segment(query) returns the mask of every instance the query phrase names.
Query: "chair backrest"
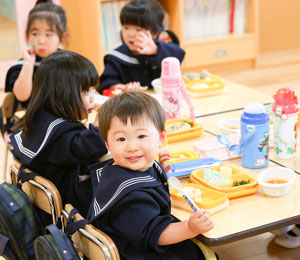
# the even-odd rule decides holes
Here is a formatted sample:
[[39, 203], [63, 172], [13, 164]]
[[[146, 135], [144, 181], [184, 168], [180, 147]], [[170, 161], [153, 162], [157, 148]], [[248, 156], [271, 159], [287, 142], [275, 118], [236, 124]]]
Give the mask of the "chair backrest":
[[22, 109], [22, 107], [19, 103], [16, 108], [14, 108], [15, 98], [15, 94], [14, 96], [13, 92], [7, 92], [5, 95], [5, 96], [2, 103], [2, 111], [4, 124], [8, 123], [6, 122], [7, 118], [11, 118], [17, 110], [18, 111]]
[[[41, 176], [36, 176], [32, 179], [22, 184], [22, 190], [28, 195], [31, 200], [37, 207], [46, 212], [52, 216], [53, 224], [56, 224], [61, 217], [62, 209], [63, 209], [61, 196], [55, 185], [49, 180]], [[16, 185], [18, 181], [17, 180], [18, 172], [21, 166], [21, 164], [18, 160], [14, 160], [12, 165], [10, 167], [10, 172], [11, 176], [12, 184]], [[29, 173], [31, 171], [24, 168], [23, 174]]]
[[[91, 224], [87, 224], [72, 235], [72, 240], [78, 248], [85, 256], [91, 260], [108, 260], [106, 259], [115, 260], [120, 260], [119, 252], [116, 246], [112, 240], [108, 235], [96, 228]], [[74, 207], [70, 204], [65, 205], [65, 210], [63, 210], [63, 217], [65, 217], [65, 221], [68, 218], [69, 214]], [[75, 221], [79, 220], [84, 218], [78, 213], [73, 216]]]

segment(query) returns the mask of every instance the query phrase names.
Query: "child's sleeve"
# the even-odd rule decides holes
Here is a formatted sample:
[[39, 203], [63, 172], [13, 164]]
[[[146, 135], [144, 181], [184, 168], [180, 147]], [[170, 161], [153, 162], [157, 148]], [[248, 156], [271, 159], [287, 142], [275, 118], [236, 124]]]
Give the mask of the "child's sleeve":
[[[66, 161], [70, 163], [82, 163], [86, 164], [90, 162], [94, 162], [101, 157], [107, 153], [107, 151], [104, 140], [99, 136], [98, 128], [90, 124], [90, 129], [86, 129], [85, 127], [80, 128], [80, 130], [76, 128], [68, 132], [68, 134], [63, 134], [62, 137], [57, 139], [56, 143], [61, 149], [59, 150], [56, 145], [53, 145], [53, 152], [49, 151], [49, 156], [54, 156], [53, 160], [57, 162], [57, 160], [64, 164]], [[58, 149], [60, 152], [59, 156], [57, 156]], [[51, 158], [48, 159], [51, 160]]]
[[18, 65], [10, 68], [7, 73], [5, 81], [5, 92], [12, 92], [13, 90], [14, 84], [19, 76], [22, 66], [18, 66]]
[[155, 43], [156, 43], [158, 47], [157, 54], [148, 56], [149, 62], [153, 65], [157, 65], [155, 66], [161, 67], [161, 63], [164, 58], [169, 57], [176, 57], [181, 63], [183, 60], [186, 52], [177, 45], [172, 43], [157, 41], [156, 39]]
[[127, 195], [115, 205], [111, 212], [111, 223], [114, 229], [122, 236], [131, 242], [131, 244], [135, 244], [140, 250], [145, 250], [150, 247], [157, 251], [161, 250], [157, 243], [163, 230], [172, 222], [174, 222], [174, 218], [171, 216], [169, 211], [164, 211], [169, 207], [163, 197], [157, 195], [154, 189], [147, 189], [133, 192]]
[[111, 85], [119, 84], [119, 83], [123, 84], [121, 77], [122, 73], [121, 69], [120, 64], [118, 64], [113, 60], [109, 58], [109, 56], [108, 54], [105, 58], [105, 68], [103, 72], [100, 77], [100, 87], [99, 91], [101, 94], [104, 89], [109, 89]]

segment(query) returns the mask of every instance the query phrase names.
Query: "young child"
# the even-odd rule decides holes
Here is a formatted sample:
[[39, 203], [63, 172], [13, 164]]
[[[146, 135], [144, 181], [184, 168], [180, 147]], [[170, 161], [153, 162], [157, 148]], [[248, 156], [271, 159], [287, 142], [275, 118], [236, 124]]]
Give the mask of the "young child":
[[60, 50], [50, 55], [42, 61], [37, 71], [33, 86], [32, 96], [24, 118], [19, 121], [17, 125], [21, 130], [13, 134], [10, 138], [14, 156], [24, 165], [33, 171], [50, 180], [55, 184], [59, 191], [64, 204], [70, 203], [79, 210], [82, 215], [86, 216], [92, 197], [92, 187], [88, 172], [88, 165], [94, 163], [107, 152], [103, 139], [99, 136], [97, 120], [87, 128], [82, 121], [86, 119], [93, 100], [89, 96], [90, 88], [98, 85], [99, 77], [96, 69], [90, 61], [84, 57], [73, 52]]
[[182, 61], [186, 53], [176, 44], [156, 40], [163, 29], [163, 23], [164, 11], [161, 5], [154, 0], [133, 0], [125, 5], [122, 10], [120, 16], [120, 21], [122, 26], [121, 33], [123, 44], [105, 56], [104, 59], [105, 68], [103, 73], [100, 78], [100, 92], [109, 88], [120, 88], [126, 90], [138, 89], [142, 86], [146, 86], [151, 87], [151, 81], [156, 78], [159, 78], [161, 73], [161, 63], [164, 58], [171, 56], [175, 57]]
[[[35, 76], [36, 71], [42, 59], [48, 56], [57, 50], [67, 37], [66, 26], [66, 15], [64, 11], [60, 6], [52, 4], [52, 1], [42, 1], [38, 0], [35, 7], [30, 12], [28, 18], [26, 30], [26, 37], [28, 46], [25, 46], [22, 52], [22, 58], [13, 66], [7, 72], [5, 84], [5, 92], [13, 92], [16, 98], [16, 102], [21, 102], [22, 106], [26, 108], [28, 104], [32, 89], [33, 79]], [[2, 127], [2, 132], [9, 132], [14, 122], [9, 122], [7, 125]], [[15, 105], [17, 108], [17, 103]]]
[[171, 206], [166, 174], [160, 164], [154, 160], [166, 137], [165, 122], [165, 114], [159, 103], [151, 96], [141, 92], [130, 91], [110, 99], [103, 104], [98, 113], [100, 135], [102, 136], [113, 158], [107, 162], [91, 167], [92, 172], [96, 177], [98, 183], [95, 190], [95, 196], [90, 209], [89, 215], [92, 223], [110, 236], [116, 244], [122, 259], [190, 259], [204, 259], [201, 250], [189, 239], [213, 229], [214, 224], [206, 211], [200, 210], [192, 215], [187, 221], [178, 222], [171, 214]]

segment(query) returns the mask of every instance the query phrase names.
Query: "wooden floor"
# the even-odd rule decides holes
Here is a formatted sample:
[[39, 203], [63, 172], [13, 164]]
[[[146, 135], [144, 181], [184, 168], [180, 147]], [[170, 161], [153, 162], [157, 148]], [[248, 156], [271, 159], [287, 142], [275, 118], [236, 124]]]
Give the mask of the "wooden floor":
[[[227, 73], [221, 76], [225, 77], [225, 78], [255, 89], [271, 96], [275, 94], [277, 89], [284, 87], [292, 87], [296, 92], [300, 102], [300, 49], [262, 55], [261, 55], [257, 63], [257, 68], [254, 70], [250, 70], [239, 72]], [[221, 260], [300, 260], [300, 247], [296, 249], [287, 249], [279, 246], [274, 243], [274, 235], [271, 233], [265, 233], [260, 235], [221, 246], [215, 247], [213, 248], [219, 255]], [[4, 153], [5, 147], [2, 139], [0, 137], [0, 158], [5, 158], [4, 157]], [[3, 159], [0, 159], [0, 182], [3, 182]], [[3, 91], [0, 91], [0, 101], [2, 104]], [[10, 163], [12, 158], [9, 156]]]

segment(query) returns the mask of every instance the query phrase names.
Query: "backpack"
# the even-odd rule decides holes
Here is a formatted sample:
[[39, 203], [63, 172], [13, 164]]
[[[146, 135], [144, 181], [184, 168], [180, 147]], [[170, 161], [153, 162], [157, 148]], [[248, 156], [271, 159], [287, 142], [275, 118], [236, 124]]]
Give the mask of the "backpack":
[[41, 236], [37, 237], [34, 241], [34, 247], [35, 255], [37, 260], [45, 260], [49, 259], [54, 260], [78, 260], [80, 259], [75, 249], [71, 240], [66, 234], [55, 225], [53, 223], [45, 228], [51, 233]]
[[33, 242], [36, 237], [42, 234], [42, 230], [36, 216], [36, 212], [34, 206], [27, 195], [17, 187], [11, 184], [5, 182], [0, 185], [0, 255], [9, 260], [30, 260], [35, 259], [33, 247]]

